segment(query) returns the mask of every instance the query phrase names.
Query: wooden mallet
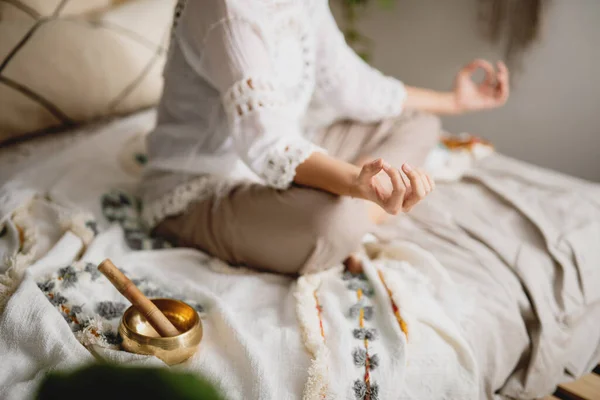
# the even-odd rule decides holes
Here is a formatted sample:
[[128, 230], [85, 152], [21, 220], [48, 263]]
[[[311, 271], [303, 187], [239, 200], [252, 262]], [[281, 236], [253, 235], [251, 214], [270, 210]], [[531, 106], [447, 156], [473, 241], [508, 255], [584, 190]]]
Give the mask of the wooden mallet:
[[110, 259], [105, 259], [98, 267], [99, 271], [106, 276], [113, 285], [124, 297], [128, 299], [137, 310], [142, 314], [161, 337], [169, 337], [181, 334], [171, 322], [158, 308], [155, 304], [146, 297], [133, 283], [130, 279], [126, 276], [114, 265]]

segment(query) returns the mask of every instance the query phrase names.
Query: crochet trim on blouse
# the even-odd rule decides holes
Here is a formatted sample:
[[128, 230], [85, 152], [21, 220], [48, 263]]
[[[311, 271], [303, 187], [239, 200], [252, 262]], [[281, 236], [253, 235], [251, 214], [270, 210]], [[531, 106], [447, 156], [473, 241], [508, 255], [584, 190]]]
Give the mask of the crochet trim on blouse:
[[[295, 177], [296, 167], [302, 163], [314, 152], [324, 152], [324, 150], [301, 137], [296, 138], [282, 136], [267, 152], [264, 158], [260, 163], [259, 175], [267, 185], [280, 189], [287, 189]], [[250, 114], [267, 108], [274, 109], [279, 107], [283, 110], [283, 101], [279, 92], [275, 90], [273, 82], [269, 79], [257, 77], [244, 79], [237, 82], [223, 95], [223, 104], [230, 121], [238, 121]], [[234, 126], [234, 130], [239, 129]]]
[[178, 186], [173, 190], [165, 194], [156, 200], [148, 202], [144, 202], [142, 213], [142, 218], [149, 229], [153, 229], [157, 225], [166, 218], [184, 213], [191, 204], [205, 199], [214, 195], [219, 198], [225, 195], [234, 187], [240, 183], [238, 180], [229, 180], [214, 176], [205, 175], [192, 179], [185, 183]]
[[296, 173], [296, 168], [301, 164], [314, 152], [326, 152], [319, 147], [308, 142], [300, 142], [292, 148], [286, 147], [283, 151], [276, 149], [272, 149], [268, 154], [266, 160], [266, 164], [263, 169], [262, 177], [268, 185], [280, 189], [287, 189], [294, 180]]
[[261, 109], [282, 107], [284, 103], [281, 95], [275, 89], [273, 84], [270, 79], [259, 78], [248, 78], [238, 81], [227, 91], [223, 97], [223, 105], [230, 119], [234, 120], [250, 113]]

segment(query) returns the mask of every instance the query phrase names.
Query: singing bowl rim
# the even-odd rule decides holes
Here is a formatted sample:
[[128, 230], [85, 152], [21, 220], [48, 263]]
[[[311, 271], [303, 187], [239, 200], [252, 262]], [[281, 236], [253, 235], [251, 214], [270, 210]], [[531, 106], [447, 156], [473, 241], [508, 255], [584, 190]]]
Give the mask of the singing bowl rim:
[[[131, 340], [139, 344], [154, 346], [166, 350], [170, 350], [181, 347], [185, 345], [198, 345], [202, 339], [203, 333], [202, 323], [196, 310], [188, 304], [180, 300], [165, 298], [152, 298], [150, 299], [154, 304], [157, 301], [162, 302], [162, 301], [178, 303], [192, 311], [192, 326], [187, 330], [175, 336], [167, 337], [153, 337], [144, 335], [137, 332], [134, 328], [129, 325], [132, 315], [140, 312], [133, 306], [128, 307], [121, 318], [121, 333]], [[198, 335], [199, 330], [199, 336], [197, 339], [197, 343], [193, 343], [196, 335]]]

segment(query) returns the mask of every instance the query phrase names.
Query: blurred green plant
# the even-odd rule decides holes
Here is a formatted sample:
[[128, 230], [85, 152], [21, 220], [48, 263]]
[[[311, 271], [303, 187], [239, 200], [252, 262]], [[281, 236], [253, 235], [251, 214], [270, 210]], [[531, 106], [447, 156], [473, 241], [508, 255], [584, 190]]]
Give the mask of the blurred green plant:
[[195, 374], [165, 368], [131, 367], [103, 363], [90, 365], [86, 367], [69, 372], [52, 372], [47, 375], [39, 387], [36, 400], [50, 400], [54, 399], [69, 400], [73, 399], [100, 400], [131, 400], [135, 399], [152, 400], [168, 399], [173, 400], [224, 400], [224, 398], [210, 382]]
[[393, 0], [337, 0], [340, 4], [342, 21], [342, 30], [345, 36], [346, 41], [356, 52], [361, 58], [368, 62], [371, 60], [371, 54], [373, 45], [373, 41], [359, 31], [358, 22], [362, 16], [366, 11], [367, 6], [375, 3], [384, 8], [391, 8], [393, 5]]

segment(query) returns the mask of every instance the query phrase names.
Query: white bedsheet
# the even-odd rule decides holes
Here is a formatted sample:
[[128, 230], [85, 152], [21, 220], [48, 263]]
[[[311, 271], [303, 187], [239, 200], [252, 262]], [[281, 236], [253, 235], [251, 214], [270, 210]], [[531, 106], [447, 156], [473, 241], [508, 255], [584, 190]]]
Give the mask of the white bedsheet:
[[141, 136], [153, 123], [153, 113], [144, 113], [109, 125], [45, 160], [28, 160], [28, 167], [0, 188], [0, 223], [5, 227], [1, 239], [0, 294], [0, 398], [16, 399], [30, 398], [47, 370], [72, 368], [100, 357], [127, 363], [162, 365], [159, 359], [119, 352], [116, 327], [126, 302], [93, 267], [108, 256], [150, 296], [163, 295], [184, 299], [199, 310], [205, 333], [199, 353], [177, 367], [199, 372], [216, 383], [230, 399], [363, 398], [368, 391], [373, 399], [478, 399], [479, 378], [473, 353], [456, 323], [450, 305], [458, 309], [469, 308], [469, 295], [458, 293], [448, 274], [431, 254], [415, 245], [401, 241], [380, 249], [387, 257], [374, 261], [365, 260], [365, 274], [358, 277], [343, 273], [341, 266], [298, 280], [226, 266], [196, 250], [166, 248], [164, 243], [150, 240], [139, 226], [135, 197], [140, 168]]

